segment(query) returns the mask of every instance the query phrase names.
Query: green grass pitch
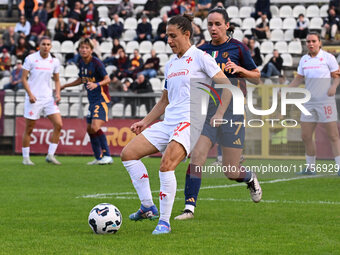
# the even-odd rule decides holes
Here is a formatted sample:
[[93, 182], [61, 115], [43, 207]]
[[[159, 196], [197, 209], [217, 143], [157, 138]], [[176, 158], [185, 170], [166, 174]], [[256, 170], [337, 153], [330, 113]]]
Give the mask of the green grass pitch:
[[[340, 254], [340, 177], [336, 176], [305, 178], [300, 179], [293, 175], [266, 178], [262, 176], [263, 201], [257, 204], [250, 200], [249, 192], [244, 185], [239, 185], [220, 177], [204, 178], [194, 220], [178, 222], [172, 219], [183, 209], [184, 203], [183, 187], [187, 163], [181, 163], [176, 171], [178, 190], [171, 219], [172, 234], [152, 237], [151, 233], [156, 225], [157, 221], [129, 222], [128, 214], [136, 211], [140, 205], [129, 177], [119, 158], [115, 158], [115, 164], [108, 166], [87, 166], [85, 163], [93, 159], [89, 157], [58, 157], [63, 165], [55, 166], [44, 163], [44, 156], [32, 156], [35, 166], [22, 166], [20, 156], [0, 156], [0, 254], [215, 254]], [[123, 217], [122, 227], [116, 235], [95, 235], [86, 221], [92, 207], [103, 202], [112, 203], [120, 209]], [[159, 205], [158, 198], [159, 182], [158, 173], [160, 158], [147, 158], [143, 160], [148, 170], [155, 203]], [[245, 165], [276, 164], [303, 164], [303, 161], [255, 160], [246, 160]], [[331, 161], [317, 161], [327, 163]]]

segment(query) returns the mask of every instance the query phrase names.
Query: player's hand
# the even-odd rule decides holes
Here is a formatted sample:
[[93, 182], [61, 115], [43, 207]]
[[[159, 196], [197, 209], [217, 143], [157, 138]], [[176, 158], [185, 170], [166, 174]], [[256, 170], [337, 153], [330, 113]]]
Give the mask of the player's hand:
[[227, 70], [231, 69], [233, 70], [231, 74], [234, 74], [240, 72], [242, 70], [240, 66], [237, 65], [228, 58], [228, 61], [225, 68]]
[[55, 102], [58, 103], [59, 103], [59, 102], [61, 99], [60, 93], [56, 93], [55, 96]]
[[88, 82], [86, 86], [88, 90], [89, 89], [91, 91], [99, 86], [97, 84], [92, 82]]
[[65, 85], [64, 85], [60, 87], [60, 91], [63, 91], [61, 90], [65, 89]]
[[29, 98], [30, 103], [35, 103], [36, 102], [36, 98], [32, 93], [31, 95], [30, 93]]
[[336, 90], [337, 88], [333, 86], [331, 86], [328, 91], [327, 94], [329, 96], [334, 96], [336, 94]]
[[221, 115], [217, 113], [215, 113], [215, 114], [210, 120], [210, 125], [213, 127], [218, 127], [222, 125], [223, 123], [223, 115]]
[[132, 125], [130, 128], [132, 132], [136, 134], [136, 135], [140, 134], [143, 130], [147, 128], [147, 125], [142, 121], [144, 120], [137, 122], [133, 124]]

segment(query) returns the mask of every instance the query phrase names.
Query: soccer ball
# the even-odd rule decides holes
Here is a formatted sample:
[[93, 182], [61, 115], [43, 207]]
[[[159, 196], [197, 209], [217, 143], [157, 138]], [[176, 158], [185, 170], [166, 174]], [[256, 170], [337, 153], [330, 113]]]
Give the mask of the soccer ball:
[[97, 205], [91, 210], [88, 218], [88, 222], [93, 231], [97, 234], [103, 234], [116, 233], [119, 229], [121, 227], [122, 221], [122, 217], [120, 212], [118, 208], [111, 204], [107, 203], [102, 203]]

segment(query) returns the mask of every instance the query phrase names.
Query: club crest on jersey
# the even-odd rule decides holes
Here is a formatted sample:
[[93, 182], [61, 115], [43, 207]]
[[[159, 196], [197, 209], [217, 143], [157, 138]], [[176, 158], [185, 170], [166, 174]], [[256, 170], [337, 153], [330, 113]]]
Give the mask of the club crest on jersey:
[[213, 51], [211, 55], [212, 57], [216, 59], [218, 56], [218, 51]]
[[228, 58], [229, 54], [228, 52], [223, 52], [222, 57], [224, 58]]

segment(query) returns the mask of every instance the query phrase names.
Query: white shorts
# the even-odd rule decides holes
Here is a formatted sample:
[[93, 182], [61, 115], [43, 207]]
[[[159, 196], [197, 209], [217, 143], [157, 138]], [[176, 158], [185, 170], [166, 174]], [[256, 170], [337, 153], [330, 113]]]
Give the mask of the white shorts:
[[169, 125], [165, 124], [161, 121], [156, 123], [142, 132], [142, 133], [150, 143], [156, 147], [160, 152], [164, 152], [168, 144], [173, 140], [180, 143], [185, 149], [188, 156], [192, 150], [198, 139], [201, 131], [195, 128], [191, 127], [189, 122], [184, 122], [177, 124], [173, 125]]
[[46, 99], [41, 99], [37, 100], [35, 103], [30, 103], [28, 98], [25, 99], [24, 112], [24, 117], [28, 119], [34, 120], [38, 120], [39, 119], [41, 114], [43, 113], [45, 117], [53, 114], [60, 113], [59, 109], [55, 102], [53, 97], [50, 98]]
[[332, 122], [337, 121], [337, 110], [336, 103], [335, 101], [333, 102], [328, 102], [317, 104], [304, 104], [304, 107], [312, 114], [310, 115], [305, 115], [301, 113], [300, 121], [303, 122], [316, 122], [321, 123]]

